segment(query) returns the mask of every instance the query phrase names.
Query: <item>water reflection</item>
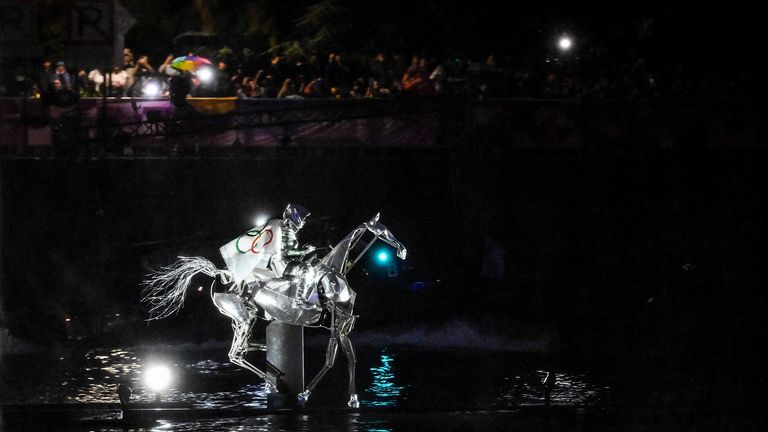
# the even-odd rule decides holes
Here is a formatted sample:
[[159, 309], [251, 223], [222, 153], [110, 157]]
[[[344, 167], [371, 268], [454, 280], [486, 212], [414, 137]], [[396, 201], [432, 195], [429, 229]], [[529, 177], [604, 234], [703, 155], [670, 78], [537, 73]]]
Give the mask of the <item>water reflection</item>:
[[[359, 414], [350, 414], [345, 416], [330, 417], [303, 415], [268, 415], [256, 417], [213, 419], [205, 419], [189, 422], [158, 420], [158, 425], [147, 430], [151, 432], [165, 432], [171, 430], [175, 432], [200, 432], [217, 431], [240, 432], [290, 431], [295, 432], [324, 431], [365, 432], [390, 432], [394, 430], [387, 421], [366, 419]], [[137, 429], [138, 432], [144, 429]]]
[[[586, 375], [563, 372], [548, 371], [555, 375], [555, 382], [550, 394], [550, 402], [554, 405], [591, 405], [599, 403], [602, 396], [610, 388], [601, 387], [590, 381]], [[531, 373], [503, 378], [503, 384], [495, 403], [496, 407], [512, 407], [523, 404], [539, 404], [544, 403], [545, 395], [543, 380], [549, 372], [540, 370]]]
[[396, 355], [388, 353], [386, 348], [381, 351], [379, 358], [380, 364], [370, 368], [372, 376], [372, 383], [366, 390], [373, 396], [373, 400], [366, 400], [361, 403], [366, 406], [376, 406], [391, 407], [396, 406], [398, 401], [405, 386], [400, 386], [395, 383], [395, 375], [392, 366]]
[[131, 383], [136, 389], [141, 366], [134, 352], [122, 349], [107, 350], [89, 350], [84, 355], [84, 366], [76, 374], [69, 370], [65, 374], [65, 379], [61, 386], [70, 386], [75, 389], [75, 394], [68, 395], [68, 399], [83, 403], [94, 402], [114, 402], [116, 398], [115, 389], [118, 383], [124, 381]]
[[[263, 382], [253, 375], [228, 362], [225, 353], [218, 349], [165, 349], [161, 347], [116, 349], [97, 349], [80, 352], [53, 352], [48, 356], [22, 354], [4, 357], [8, 369], [25, 373], [0, 375], [0, 402], [13, 404], [36, 403], [117, 403], [116, 386], [122, 382], [129, 382], [135, 390], [131, 402], [153, 402], [154, 394], [144, 388], [140, 381], [142, 368], [158, 356], [168, 365], [178, 364], [174, 371], [177, 377], [169, 390], [162, 394], [162, 401], [184, 403], [196, 408], [216, 409], [233, 408], [265, 408], [267, 396]], [[518, 355], [499, 352], [484, 352], [412, 350], [389, 347], [360, 355], [361, 404], [366, 407], [454, 407], [491, 406], [495, 408], [513, 408], [522, 404], [542, 404], [544, 400], [543, 371], [532, 368], [529, 360], [522, 361]], [[551, 403], [555, 405], [599, 405], [607, 393], [607, 387], [598, 385], [594, 378], [577, 372], [554, 369], [556, 382], [551, 392]], [[340, 373], [324, 382], [329, 406], [343, 406], [343, 402], [332, 399], [346, 383], [346, 374]], [[375, 423], [355, 418], [341, 430], [386, 431], [392, 424]], [[480, 361], [492, 366], [484, 370], [483, 383], [467, 377], [467, 370], [473, 370]], [[237, 428], [241, 423], [234, 422], [226, 428]], [[447, 376], [455, 377], [449, 381], [442, 378]]]

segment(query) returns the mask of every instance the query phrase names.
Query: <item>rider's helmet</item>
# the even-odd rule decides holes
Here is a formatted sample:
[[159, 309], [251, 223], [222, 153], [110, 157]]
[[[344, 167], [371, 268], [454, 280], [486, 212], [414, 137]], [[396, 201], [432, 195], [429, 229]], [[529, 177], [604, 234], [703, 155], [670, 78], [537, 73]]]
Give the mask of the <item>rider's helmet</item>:
[[288, 204], [283, 214], [283, 221], [285, 225], [297, 230], [302, 228], [306, 219], [311, 213], [303, 207], [298, 205]]

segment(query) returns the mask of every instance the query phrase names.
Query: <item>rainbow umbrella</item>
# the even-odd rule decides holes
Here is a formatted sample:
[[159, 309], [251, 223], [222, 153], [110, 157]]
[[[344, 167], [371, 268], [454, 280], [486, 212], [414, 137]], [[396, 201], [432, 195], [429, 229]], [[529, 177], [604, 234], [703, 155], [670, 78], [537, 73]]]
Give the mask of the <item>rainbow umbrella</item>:
[[205, 65], [212, 65], [212, 62], [206, 58], [198, 56], [181, 56], [173, 60], [170, 66], [175, 69], [182, 71], [186, 71], [193, 72]]

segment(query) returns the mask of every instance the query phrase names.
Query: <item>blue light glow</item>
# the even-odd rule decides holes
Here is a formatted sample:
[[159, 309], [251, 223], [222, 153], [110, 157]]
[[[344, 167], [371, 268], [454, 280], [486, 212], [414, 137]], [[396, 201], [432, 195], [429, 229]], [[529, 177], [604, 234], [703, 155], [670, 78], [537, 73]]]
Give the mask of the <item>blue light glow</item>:
[[385, 348], [380, 356], [380, 366], [370, 368], [373, 378], [373, 382], [366, 390], [372, 394], [373, 400], [364, 401], [365, 406], [396, 406], [398, 401], [405, 386], [399, 386], [395, 384], [395, 375], [391, 364], [395, 359], [394, 354], [388, 354]]
[[376, 260], [379, 264], [384, 264], [388, 263], [391, 259], [391, 256], [388, 250], [380, 250], [375, 254]]

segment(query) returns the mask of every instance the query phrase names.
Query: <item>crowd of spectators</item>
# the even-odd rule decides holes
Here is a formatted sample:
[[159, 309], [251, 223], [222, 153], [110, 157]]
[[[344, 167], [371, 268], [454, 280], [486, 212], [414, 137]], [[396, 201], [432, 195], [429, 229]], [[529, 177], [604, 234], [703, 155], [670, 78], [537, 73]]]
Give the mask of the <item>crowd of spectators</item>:
[[[458, 94], [475, 98], [568, 98], [603, 99], [685, 98], [701, 96], [698, 91], [703, 85], [685, 77], [682, 70], [662, 73], [652, 70], [644, 59], [630, 55], [619, 62], [602, 58], [597, 50], [586, 53], [581, 57], [547, 58], [539, 62], [525, 64], [506, 57], [499, 62], [493, 54], [481, 61], [473, 61], [460, 56], [448, 58], [409, 57], [396, 53], [378, 53], [368, 57], [356, 53], [332, 52], [326, 56], [314, 55], [297, 60], [274, 54], [259, 61], [245, 63], [231, 57], [212, 58], [210, 80], [201, 80], [199, 76], [191, 74], [190, 96], [212, 97], [235, 96], [243, 99], [274, 98], [280, 99], [315, 98], [381, 98], [412, 97], [445, 94]], [[30, 83], [32, 93], [47, 102], [60, 105], [73, 104], [80, 97], [169, 97], [169, 69], [175, 56], [169, 54], [160, 66], [155, 68], [146, 54], [135, 58], [131, 49], [125, 49], [123, 63], [109, 70], [72, 68], [62, 62], [44, 61], [37, 79]]]

